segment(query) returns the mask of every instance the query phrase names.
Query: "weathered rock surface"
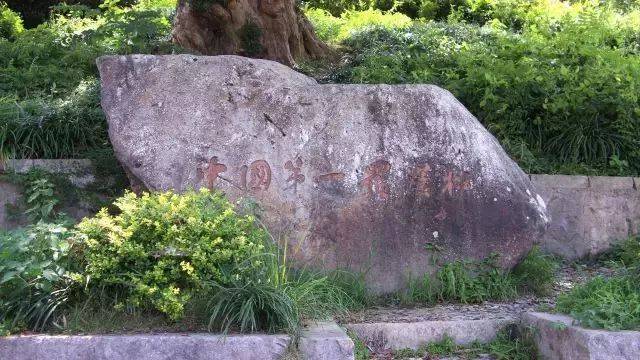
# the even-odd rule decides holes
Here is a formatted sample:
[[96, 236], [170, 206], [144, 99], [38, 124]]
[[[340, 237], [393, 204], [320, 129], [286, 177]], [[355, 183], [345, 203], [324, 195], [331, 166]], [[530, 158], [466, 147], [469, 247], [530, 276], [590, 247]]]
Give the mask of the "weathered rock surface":
[[526, 328], [534, 327], [533, 335], [541, 358], [550, 360], [561, 359], [607, 360], [634, 360], [640, 358], [640, 331], [613, 331], [586, 329], [575, 325], [573, 319], [563, 315], [531, 312], [524, 315], [522, 319], [522, 325]]
[[102, 83], [102, 105], [107, 114], [110, 137], [117, 156], [127, 170], [149, 190], [178, 190], [205, 186], [224, 190], [232, 199], [250, 195], [265, 208], [265, 221], [276, 237], [286, 237], [296, 259], [325, 266], [367, 271], [367, 279], [373, 289], [383, 293], [399, 288], [409, 275], [431, 271], [433, 254], [444, 258], [481, 258], [497, 251], [504, 266], [513, 266], [530, 247], [548, 221], [544, 202], [534, 191], [528, 176], [508, 157], [496, 140], [449, 92], [432, 85], [317, 85], [314, 81], [277, 63], [233, 57], [157, 56], [102, 57], [98, 62]]

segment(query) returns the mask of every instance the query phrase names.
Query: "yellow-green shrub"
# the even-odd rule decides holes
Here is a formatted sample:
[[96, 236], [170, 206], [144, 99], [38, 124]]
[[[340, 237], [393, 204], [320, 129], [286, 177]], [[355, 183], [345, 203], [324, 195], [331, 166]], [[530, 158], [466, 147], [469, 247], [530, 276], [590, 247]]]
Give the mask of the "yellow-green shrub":
[[257, 255], [263, 251], [265, 232], [254, 223], [254, 217], [238, 215], [222, 194], [203, 189], [198, 191], [188, 191], [181, 195], [170, 192], [136, 195], [130, 192], [115, 202], [120, 211], [118, 215], [110, 215], [105, 208], [94, 217], [85, 219], [77, 226], [86, 264], [84, 274], [94, 286], [110, 287], [125, 294], [123, 305], [144, 308], [152, 307], [176, 320], [183, 315], [184, 306], [195, 291], [205, 290], [212, 284], [225, 285], [249, 275], [256, 276], [255, 272], [263, 268]]
[[0, 39], [5, 38], [3, 39], [11, 40], [15, 39], [18, 34], [24, 31], [22, 20], [18, 14], [7, 7], [5, 3], [0, 2]]

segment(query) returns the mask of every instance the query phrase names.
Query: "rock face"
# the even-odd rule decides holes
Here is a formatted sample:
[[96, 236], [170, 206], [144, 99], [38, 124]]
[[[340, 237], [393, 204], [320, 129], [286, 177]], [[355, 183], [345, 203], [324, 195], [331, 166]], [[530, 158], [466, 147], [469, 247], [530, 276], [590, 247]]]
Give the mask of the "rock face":
[[502, 266], [513, 266], [529, 249], [548, 221], [544, 202], [534, 191], [529, 179], [485, 129], [449, 92], [432, 85], [318, 85], [312, 80], [277, 63], [230, 56], [136, 56], [102, 57], [98, 61], [102, 84], [102, 105], [108, 117], [110, 139], [121, 163], [146, 189], [159, 190], [209, 187], [223, 190], [230, 198], [251, 197], [263, 206], [265, 221], [275, 237], [288, 240], [290, 252], [299, 261], [332, 268], [337, 267], [366, 272], [369, 286], [377, 292], [390, 292], [400, 287], [409, 275], [419, 275], [433, 270], [433, 256], [443, 259], [482, 258], [498, 252]]

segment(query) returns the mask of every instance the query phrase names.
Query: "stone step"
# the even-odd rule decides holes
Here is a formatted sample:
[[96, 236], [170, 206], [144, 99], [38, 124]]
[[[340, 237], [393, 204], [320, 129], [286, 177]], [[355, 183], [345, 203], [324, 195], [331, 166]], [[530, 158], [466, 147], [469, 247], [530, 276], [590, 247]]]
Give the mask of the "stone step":
[[458, 345], [468, 345], [475, 341], [487, 343], [493, 340], [499, 331], [509, 325], [519, 323], [521, 314], [535, 310], [541, 303], [537, 300], [526, 298], [510, 303], [501, 303], [489, 302], [481, 304], [454, 304], [438, 305], [428, 308], [415, 308], [411, 309], [393, 308], [384, 308], [368, 309], [340, 320], [348, 330], [352, 331], [362, 340], [374, 348], [395, 350], [408, 348], [417, 349], [422, 345], [443, 340], [447, 335]]

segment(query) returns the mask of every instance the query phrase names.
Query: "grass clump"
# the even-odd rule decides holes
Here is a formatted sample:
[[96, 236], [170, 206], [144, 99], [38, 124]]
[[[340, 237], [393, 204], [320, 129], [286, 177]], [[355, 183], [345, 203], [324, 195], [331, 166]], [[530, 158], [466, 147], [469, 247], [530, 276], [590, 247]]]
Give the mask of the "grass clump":
[[533, 293], [537, 295], [548, 295], [555, 279], [555, 274], [558, 264], [552, 257], [541, 252], [539, 248], [534, 247], [512, 271], [506, 271], [497, 266], [497, 255], [493, 255], [481, 261], [459, 260], [443, 264], [434, 276], [427, 274], [417, 278], [409, 278], [407, 287], [397, 295], [401, 303], [408, 304], [431, 304], [442, 302], [479, 303], [490, 300], [497, 301], [512, 299], [523, 293]]
[[514, 326], [510, 326], [498, 332], [495, 339], [485, 345], [478, 342], [474, 342], [468, 345], [459, 345], [455, 343], [454, 339], [446, 334], [440, 341], [428, 343], [421, 346], [416, 350], [410, 349], [401, 349], [394, 351], [393, 355], [396, 359], [419, 358], [428, 358], [451, 357], [455, 356], [464, 359], [473, 359], [482, 354], [487, 354], [498, 360], [532, 360], [536, 359], [537, 351], [532, 339], [530, 330], [526, 330], [521, 332]]
[[568, 314], [579, 321], [583, 326], [591, 328], [601, 328], [609, 330], [640, 330], [640, 280], [636, 274], [628, 274], [626, 275], [619, 275], [609, 278], [597, 277], [584, 284], [577, 286], [568, 293], [559, 296], [555, 310]]

